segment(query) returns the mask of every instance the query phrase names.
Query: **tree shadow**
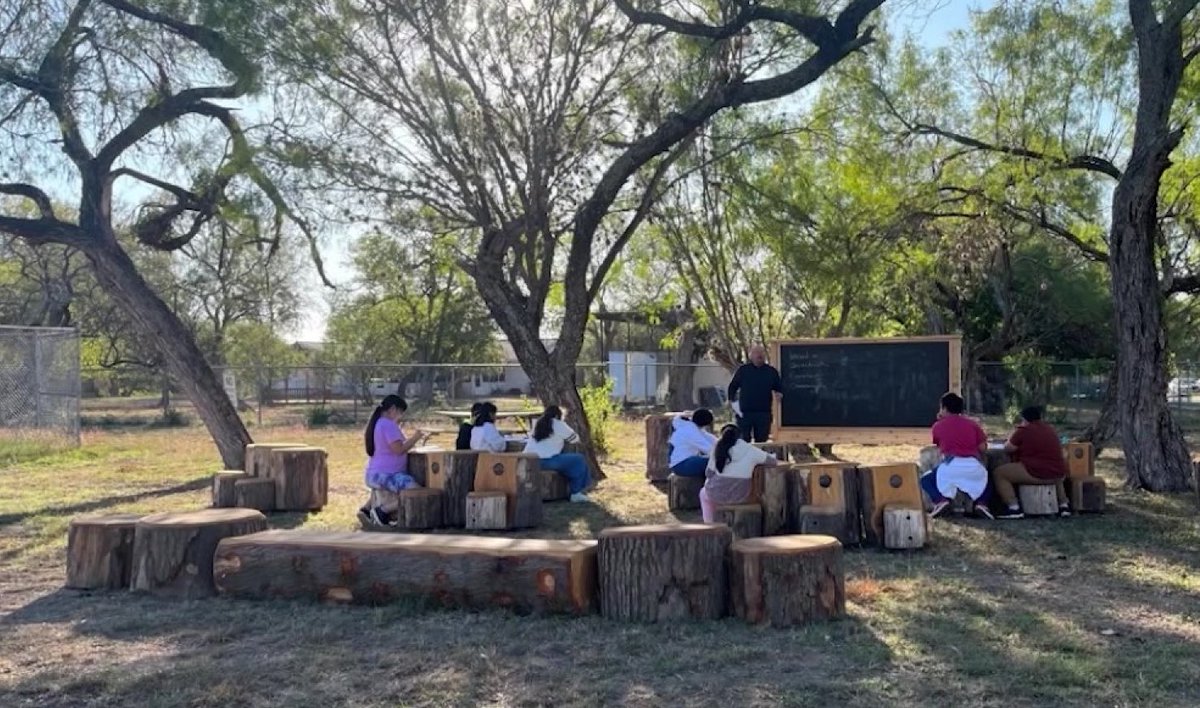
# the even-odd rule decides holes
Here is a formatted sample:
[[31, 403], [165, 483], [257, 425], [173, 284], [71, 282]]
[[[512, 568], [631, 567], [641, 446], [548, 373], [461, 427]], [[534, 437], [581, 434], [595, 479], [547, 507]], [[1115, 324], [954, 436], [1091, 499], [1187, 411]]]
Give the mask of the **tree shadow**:
[[135, 503], [146, 500], [202, 490], [210, 487], [212, 483], [212, 475], [206, 475], [173, 486], [121, 495], [115, 495], [67, 506], [30, 509], [19, 512], [0, 515], [0, 526], [16, 524], [35, 517], [46, 516], [62, 516], [82, 514], [105, 510], [111, 507]]

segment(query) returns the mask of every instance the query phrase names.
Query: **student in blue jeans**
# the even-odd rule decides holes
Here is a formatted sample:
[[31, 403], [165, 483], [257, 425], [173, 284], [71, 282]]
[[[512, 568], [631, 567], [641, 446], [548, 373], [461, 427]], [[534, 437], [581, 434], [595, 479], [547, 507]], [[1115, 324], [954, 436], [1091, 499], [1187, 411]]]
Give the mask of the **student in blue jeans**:
[[570, 501], [578, 503], [590, 502], [585, 492], [591, 479], [586, 458], [580, 453], [563, 452], [565, 443], [577, 441], [577, 434], [562, 419], [562, 412], [560, 408], [552, 405], [547, 407], [542, 416], [537, 419], [531, 435], [527, 441], [524, 452], [530, 454], [535, 454], [540, 458], [541, 468], [561, 473], [567, 479], [570, 492]]
[[711, 432], [714, 418], [710, 410], [701, 408], [694, 411], [690, 416], [684, 415], [677, 416], [672, 423], [673, 431], [668, 443], [669, 455], [669, 465], [673, 473], [680, 476], [704, 478], [711, 453], [717, 440], [716, 436]]

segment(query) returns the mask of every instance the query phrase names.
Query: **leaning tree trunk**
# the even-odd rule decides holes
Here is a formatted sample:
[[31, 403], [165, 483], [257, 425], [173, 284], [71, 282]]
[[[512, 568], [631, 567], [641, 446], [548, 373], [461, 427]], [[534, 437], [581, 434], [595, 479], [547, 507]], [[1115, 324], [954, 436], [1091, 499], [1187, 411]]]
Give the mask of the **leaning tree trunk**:
[[[97, 237], [86, 251], [98, 281], [134, 324], [139, 334], [148, 341], [155, 342], [167, 370], [178, 383], [192, 402], [216, 444], [226, 469], [242, 469], [244, 449], [252, 440], [234, 406], [188, 330], [141, 276], [132, 260], [112, 237], [106, 223], [93, 224]], [[105, 232], [109, 237], [100, 236], [99, 231]]]

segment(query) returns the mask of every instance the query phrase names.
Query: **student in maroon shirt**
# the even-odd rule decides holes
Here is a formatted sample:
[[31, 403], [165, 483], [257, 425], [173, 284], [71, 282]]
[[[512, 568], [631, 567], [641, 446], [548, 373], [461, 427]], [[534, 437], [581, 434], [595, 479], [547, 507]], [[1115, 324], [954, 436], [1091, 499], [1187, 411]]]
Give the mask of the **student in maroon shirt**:
[[1012, 459], [1010, 463], [998, 467], [993, 473], [993, 482], [997, 492], [1006, 506], [1006, 510], [996, 517], [1002, 519], [1017, 519], [1025, 517], [1019, 505], [1014, 485], [1054, 485], [1058, 499], [1060, 516], [1070, 516], [1070, 511], [1064, 483], [1067, 473], [1067, 467], [1058, 433], [1051, 425], [1043, 421], [1041, 408], [1034, 406], [1023, 409], [1020, 415], [1020, 422], [1004, 447]]

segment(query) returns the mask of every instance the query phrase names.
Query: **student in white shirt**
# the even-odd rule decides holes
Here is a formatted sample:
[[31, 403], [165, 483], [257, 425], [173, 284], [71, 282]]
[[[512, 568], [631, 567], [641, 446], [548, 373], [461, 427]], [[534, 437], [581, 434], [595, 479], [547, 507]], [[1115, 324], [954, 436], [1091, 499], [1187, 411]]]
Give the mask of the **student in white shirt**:
[[480, 404], [479, 409], [473, 419], [473, 425], [470, 438], [470, 449], [475, 451], [504, 453], [507, 447], [507, 441], [497, 428], [495, 424], [496, 406], [490, 402]]
[[726, 425], [722, 429], [706, 470], [706, 482], [699, 494], [704, 523], [714, 523], [716, 505], [745, 503], [750, 496], [754, 469], [758, 466], [775, 466], [779, 463], [774, 456], [744, 441], [736, 425]]
[[590, 501], [584, 492], [589, 482], [589, 474], [587, 460], [582, 454], [562, 451], [565, 443], [578, 441], [578, 437], [574, 430], [562, 420], [562, 410], [557, 406], [550, 405], [546, 408], [542, 416], [536, 420], [532, 433], [526, 442], [524, 453], [536, 454], [540, 459], [542, 469], [551, 470], [563, 475], [569, 481], [570, 501], [580, 503]]
[[672, 422], [673, 431], [668, 443], [669, 453], [669, 466], [675, 474], [688, 477], [704, 477], [709, 457], [717, 438], [710, 432], [714, 419], [711, 410], [701, 408], [694, 411], [691, 416], [679, 415]]

